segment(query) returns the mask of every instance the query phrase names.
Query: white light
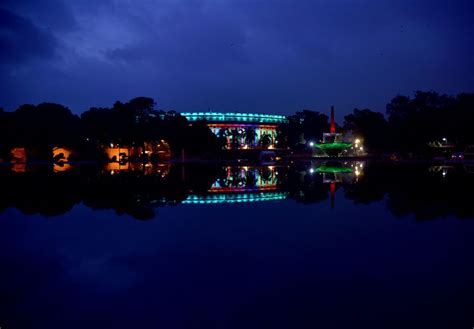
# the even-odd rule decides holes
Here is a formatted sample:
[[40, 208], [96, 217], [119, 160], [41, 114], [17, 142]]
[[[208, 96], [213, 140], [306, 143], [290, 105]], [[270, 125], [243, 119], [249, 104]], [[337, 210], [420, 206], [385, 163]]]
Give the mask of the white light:
[[312, 175], [314, 173], [314, 169], [312, 168], [311, 167], [309, 171]]
[[355, 142], [357, 144], [361, 143], [360, 142], [360, 139], [356, 139]]
[[314, 142], [310, 142], [309, 144], [311, 148], [312, 147], [314, 146]]
[[359, 148], [361, 152], [362, 150], [363, 152], [363, 147], [362, 146]]

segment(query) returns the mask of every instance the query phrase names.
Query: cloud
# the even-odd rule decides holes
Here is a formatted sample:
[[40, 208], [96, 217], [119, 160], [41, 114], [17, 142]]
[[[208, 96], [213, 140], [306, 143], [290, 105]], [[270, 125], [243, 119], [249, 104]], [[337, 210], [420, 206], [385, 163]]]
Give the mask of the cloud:
[[[319, 1], [309, 0], [237, 1], [196, 0], [184, 1], [169, 0], [151, 1], [109, 0], [105, 1], [78, 0], [74, 1], [54, 0], [35, 1], [29, 0], [5, 0], [2, 4], [10, 18], [1, 22], [0, 42], [4, 53], [0, 55], [0, 66], [13, 63], [24, 68], [12, 74], [0, 74], [0, 84], [9, 86], [0, 92], [3, 107], [13, 108], [24, 102], [57, 101], [82, 111], [89, 106], [112, 104], [116, 99], [144, 95], [156, 98], [159, 106], [179, 110], [202, 110], [206, 109], [290, 113], [305, 107], [325, 111], [332, 104], [346, 113], [356, 107], [367, 107], [383, 111], [386, 102], [397, 93], [409, 94], [415, 89], [433, 89], [449, 93], [471, 91], [474, 79], [465, 73], [474, 69], [472, 38], [474, 27], [469, 15], [474, 5], [467, 1], [378, 1], [359, 0]], [[50, 60], [33, 61], [33, 57]]]
[[49, 58], [54, 55], [57, 42], [53, 35], [47, 31], [36, 26], [29, 20], [6, 10], [0, 8], [0, 65], [5, 64], [21, 64], [33, 58]]
[[27, 19], [31, 21], [36, 25], [54, 32], [57, 31], [69, 31], [78, 27], [71, 9], [63, 0], [43, 0], [39, 1], [33, 0], [2, 0], [1, 7]]

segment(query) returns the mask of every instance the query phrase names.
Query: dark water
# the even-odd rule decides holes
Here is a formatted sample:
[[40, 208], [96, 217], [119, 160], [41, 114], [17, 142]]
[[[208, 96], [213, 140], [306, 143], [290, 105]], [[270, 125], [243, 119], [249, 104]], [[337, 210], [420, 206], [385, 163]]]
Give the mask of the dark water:
[[181, 166], [83, 167], [6, 167], [1, 169], [0, 232], [0, 327], [7, 328], [472, 328], [474, 324], [474, 173], [467, 167], [433, 167], [417, 165], [384, 165], [377, 163], [300, 163], [289, 166], [260, 167]]

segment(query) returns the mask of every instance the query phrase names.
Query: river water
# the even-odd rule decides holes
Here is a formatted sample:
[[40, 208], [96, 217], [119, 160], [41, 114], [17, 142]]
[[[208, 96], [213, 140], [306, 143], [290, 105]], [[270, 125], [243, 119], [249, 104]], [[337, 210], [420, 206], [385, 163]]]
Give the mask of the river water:
[[462, 166], [444, 167], [407, 164], [385, 164], [374, 162], [305, 162], [285, 165], [263, 166], [191, 166], [111, 164], [107, 166], [18, 166], [1, 168], [0, 217], [0, 328], [353, 328], [472, 328], [474, 324], [474, 174], [470, 168]]

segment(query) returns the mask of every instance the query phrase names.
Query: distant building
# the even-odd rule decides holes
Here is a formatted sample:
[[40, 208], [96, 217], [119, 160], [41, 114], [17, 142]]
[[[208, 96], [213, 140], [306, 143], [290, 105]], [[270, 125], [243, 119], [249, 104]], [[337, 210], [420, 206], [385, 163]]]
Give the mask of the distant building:
[[210, 112], [184, 112], [180, 114], [186, 118], [190, 123], [202, 120], [206, 120], [207, 124], [213, 133], [220, 137], [227, 138], [227, 148], [251, 148], [255, 147], [272, 148], [276, 148], [276, 132], [279, 125], [288, 122], [287, 117], [283, 115], [260, 114], [248, 113], [232, 113]]

